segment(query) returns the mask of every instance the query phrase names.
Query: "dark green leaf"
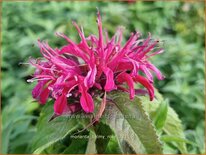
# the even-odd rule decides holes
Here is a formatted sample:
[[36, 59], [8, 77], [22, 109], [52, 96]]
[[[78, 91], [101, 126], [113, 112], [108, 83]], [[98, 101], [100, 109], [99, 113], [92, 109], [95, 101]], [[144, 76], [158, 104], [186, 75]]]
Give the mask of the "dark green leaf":
[[40, 117], [38, 121], [37, 128], [37, 132], [34, 138], [32, 145], [33, 150], [36, 154], [40, 153], [45, 149], [56, 142], [63, 139], [64, 137], [70, 133], [75, 130], [79, 127], [78, 120], [79, 119], [73, 118], [65, 117], [67, 116], [62, 117], [58, 117], [50, 122], [48, 122], [48, 121], [53, 113], [53, 106], [52, 102], [48, 102], [42, 110]]
[[95, 127], [94, 129], [97, 136], [98, 136], [96, 140], [96, 145], [97, 153], [101, 154], [104, 153], [105, 153], [106, 148], [110, 139], [110, 135], [111, 136], [113, 132], [112, 131], [108, 125], [104, 124], [101, 122], [99, 122]]
[[[147, 114], [144, 110], [142, 106], [141, 100], [137, 97], [134, 98], [134, 100], [130, 100], [128, 94], [126, 93], [116, 91], [110, 95], [110, 97], [116, 105], [112, 104], [111, 105], [107, 107], [106, 111], [107, 120], [108, 123], [114, 131], [117, 136], [118, 137], [120, 146], [124, 144], [125, 146], [125, 141], [128, 143], [135, 153], [162, 153], [162, 146], [157, 135], [154, 127], [151, 120], [150, 119]], [[124, 152], [124, 150], [122, 147], [122, 151]]]
[[[88, 140], [89, 139], [85, 138], [81, 137], [83, 138], [73, 138], [71, 144], [67, 147], [63, 153], [66, 154], [84, 154], [86, 150], [87, 146]], [[85, 136], [88, 137], [88, 135]], [[81, 135], [84, 136], [86, 135]]]

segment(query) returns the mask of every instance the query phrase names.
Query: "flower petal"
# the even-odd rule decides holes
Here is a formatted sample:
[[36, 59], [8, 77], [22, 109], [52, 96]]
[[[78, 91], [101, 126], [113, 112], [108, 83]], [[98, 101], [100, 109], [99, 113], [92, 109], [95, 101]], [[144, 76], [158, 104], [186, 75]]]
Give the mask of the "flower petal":
[[40, 96], [39, 101], [41, 104], [45, 104], [46, 103], [50, 93], [50, 90], [47, 88], [49, 87], [45, 88], [41, 93]]
[[88, 92], [84, 91], [83, 91], [81, 96], [80, 99], [80, 103], [83, 109], [86, 113], [89, 113], [94, 111], [94, 105], [93, 100], [91, 96]]
[[125, 55], [126, 54], [130, 51], [131, 46], [135, 43], [135, 40], [139, 37], [139, 33], [137, 31], [136, 33], [132, 33], [129, 39], [121, 50], [114, 55], [109, 64], [110, 67], [113, 68], [115, 68], [113, 67], [117, 65], [114, 65], [118, 63], [116, 62], [119, 62]]
[[156, 68], [153, 64], [149, 63], [145, 65], [147, 66], [147, 67], [154, 72], [155, 72], [156, 75], [159, 80], [163, 80], [164, 79], [164, 75], [161, 75], [163, 74], [159, 71], [160, 70]]
[[92, 69], [90, 66], [90, 70], [87, 74], [87, 75], [84, 80], [84, 85], [89, 88], [92, 87], [95, 82], [95, 77], [97, 73], [97, 69], [95, 65]]
[[113, 72], [110, 68], [106, 67], [103, 71], [104, 71], [104, 73], [106, 76], [106, 83], [104, 87], [105, 91], [107, 91], [108, 92], [117, 88], [114, 81], [114, 76]]
[[125, 73], [121, 73], [123, 74], [118, 75], [118, 80], [117, 78], [118, 82], [122, 83], [125, 82], [129, 85], [128, 86], [130, 91], [130, 99], [133, 99], [135, 95], [134, 82], [132, 78], [129, 74]]
[[85, 62], [89, 61], [87, 56], [85, 52], [84, 54], [84, 50], [83, 52], [76, 43], [75, 43], [65, 35], [61, 33], [56, 33], [56, 35], [61, 37], [68, 41], [70, 44], [66, 46], [65, 46], [58, 52], [62, 54], [63, 53], [69, 53], [75, 56], [77, 56], [81, 58], [85, 61], [87, 61]]
[[32, 95], [34, 99], [37, 99], [40, 94], [42, 91], [43, 87], [45, 84], [45, 82], [43, 81], [42, 81], [38, 82], [38, 83], [34, 88], [32, 91]]
[[153, 82], [153, 77], [148, 68], [144, 65], [140, 65], [140, 70], [145, 73], [146, 77], [148, 78], [150, 82]]
[[133, 76], [133, 80], [136, 82], [137, 82], [141, 83], [145, 88], [147, 88], [148, 91], [150, 96], [150, 100], [152, 101], [154, 97], [154, 88], [152, 84], [150, 84], [150, 83], [147, 79], [142, 76], [138, 75], [137, 74], [134, 78]]
[[58, 97], [54, 104], [54, 110], [55, 114], [60, 115], [62, 115], [65, 109], [66, 107], [67, 109], [67, 99], [65, 94], [62, 94], [62, 95]]
[[99, 54], [100, 58], [103, 58], [103, 54], [104, 50], [103, 45], [103, 38], [102, 27], [102, 23], [100, 13], [98, 9], [97, 14], [97, 20], [99, 35], [99, 40], [98, 47], [100, 50], [99, 49]]

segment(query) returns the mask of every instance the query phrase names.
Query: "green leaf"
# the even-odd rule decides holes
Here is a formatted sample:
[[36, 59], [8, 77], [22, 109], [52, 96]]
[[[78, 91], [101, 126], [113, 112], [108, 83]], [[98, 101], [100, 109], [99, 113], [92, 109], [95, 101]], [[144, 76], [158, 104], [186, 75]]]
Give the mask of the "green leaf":
[[88, 133], [88, 131], [84, 131], [77, 134], [71, 135], [69, 139], [67, 138], [63, 140], [65, 141], [69, 141], [71, 142], [64, 151], [63, 153], [66, 154], [95, 154], [97, 153], [96, 149], [96, 145], [95, 143], [97, 138], [95, 132], [94, 133], [93, 129], [90, 129]]
[[64, 137], [70, 133], [75, 130], [79, 127], [78, 120], [77, 118], [62, 117], [58, 117], [50, 122], [48, 122], [48, 121], [53, 113], [53, 106], [52, 102], [48, 102], [42, 110], [40, 117], [38, 121], [37, 127], [37, 131], [36, 135], [35, 135], [32, 143], [32, 147], [35, 154], [40, 154], [43, 150], [47, 148], [56, 142], [63, 139]]
[[121, 154], [122, 152], [121, 153], [121, 148], [119, 146], [117, 138], [115, 135], [112, 135], [109, 142], [105, 151], [105, 154]]
[[113, 133], [109, 126], [101, 122], [99, 122], [95, 127], [94, 129], [96, 134], [99, 137], [96, 139], [96, 143], [95, 141], [96, 145], [97, 153], [100, 154], [105, 153], [107, 146], [109, 142], [110, 138]]
[[[82, 135], [82, 133], [78, 135], [75, 136], [77, 136], [76, 138], [72, 138], [71, 144], [67, 147], [63, 153], [64, 154], [84, 154], [86, 150], [87, 146], [88, 139], [86, 138], [84, 138], [84, 136], [88, 137], [89, 136], [84, 133]], [[79, 136], [81, 137], [78, 137]]]
[[[184, 139], [185, 139], [185, 137], [181, 121], [175, 111], [171, 108], [168, 109], [168, 114], [167, 119], [165, 123], [165, 126], [163, 127], [163, 131], [168, 135], [176, 137], [180, 137]], [[182, 154], [187, 153], [187, 150], [185, 142], [177, 142], [176, 145], [181, 152]]]
[[198, 145], [186, 139], [179, 137], [165, 135], [163, 136], [161, 136], [161, 140], [165, 142], [171, 143], [172, 142], [182, 142], [196, 146], [198, 146]]
[[[130, 100], [128, 94], [126, 93], [116, 91], [113, 93], [111, 93], [110, 97], [116, 105], [112, 104], [108, 105], [105, 111], [107, 118], [106, 116], [106, 121], [114, 131], [115, 135], [118, 137], [119, 143], [120, 146], [123, 153], [130, 153], [130, 151], [137, 153], [162, 153], [162, 146], [158, 136], [157, 135], [154, 127], [151, 120], [150, 119], [147, 114], [143, 109], [141, 100], [137, 97], [134, 98], [134, 100]], [[125, 145], [127, 146], [129, 145], [131, 149], [127, 150], [125, 149]]]
[[[164, 106], [166, 106], [167, 101], [162, 98], [161, 94], [158, 93], [158, 91], [155, 91], [155, 95], [156, 97], [152, 102], [145, 96], [140, 97], [142, 101], [144, 108], [150, 115], [151, 119], [155, 122], [158, 122], [157, 124], [161, 124], [161, 127], [163, 124], [162, 130], [166, 135], [170, 136], [179, 137], [183, 139], [185, 139], [185, 135], [184, 134], [182, 125], [181, 121], [175, 111], [169, 106], [167, 107], [167, 115], [166, 120], [164, 120], [164, 126], [162, 120], [162, 119], [159, 113], [161, 112], [159, 111], [161, 107], [162, 106], [163, 108], [161, 109], [166, 109]], [[175, 146], [179, 149], [181, 153], [187, 153], [187, 150], [185, 142], [182, 141], [180, 142], [175, 141]], [[165, 117], [165, 115], [163, 112], [163, 117]], [[164, 104], [166, 105], [162, 105], [162, 104]], [[159, 122], [158, 121], [160, 121], [160, 123]]]
[[167, 118], [168, 107], [167, 102], [162, 102], [164, 103], [161, 103], [157, 109], [157, 112], [154, 118], [154, 124], [157, 130], [162, 129], [165, 124], [165, 122]]
[[130, 153], [125, 147], [125, 142], [130, 142], [130, 147], [134, 148], [132, 149], [139, 153], [145, 153], [145, 150], [138, 137], [130, 126], [128, 122], [124, 117], [122, 113], [119, 111], [115, 105], [112, 105], [108, 106], [108, 104], [105, 111], [105, 115], [108, 116], [108, 119], [106, 120], [108, 124], [113, 130], [118, 140], [120, 151], [122, 153]]
[[91, 131], [90, 132], [89, 137], [87, 145], [86, 152], [84, 153], [89, 154], [96, 154], [97, 153], [96, 148], [96, 143], [95, 145], [96, 139], [97, 138], [95, 132]]
[[8, 152], [9, 140], [11, 133], [11, 132], [13, 128], [12, 129], [12, 124], [9, 124], [7, 128], [5, 128], [2, 132], [2, 140], [1, 153], [3, 154], [7, 154]]
[[30, 138], [34, 136], [33, 135], [37, 132], [36, 131], [32, 129], [28, 129], [26, 132], [16, 137], [18, 140], [12, 141], [11, 142], [11, 146], [10, 144], [11, 148], [10, 148], [12, 151], [12, 153], [15, 153], [15, 149], [19, 147], [20, 146], [30, 143], [30, 140], [28, 143], [28, 139], [32, 139]]
[[20, 106], [16, 103], [14, 103], [7, 106], [6, 107], [2, 112], [2, 134], [2, 144], [1, 153], [5, 154], [9, 153], [10, 150], [9, 150], [11, 142], [15, 142], [15, 141], [19, 135], [24, 134], [27, 132], [28, 128], [29, 125], [32, 120], [32, 119], [36, 118], [34, 116], [26, 115], [25, 112], [24, 106]]

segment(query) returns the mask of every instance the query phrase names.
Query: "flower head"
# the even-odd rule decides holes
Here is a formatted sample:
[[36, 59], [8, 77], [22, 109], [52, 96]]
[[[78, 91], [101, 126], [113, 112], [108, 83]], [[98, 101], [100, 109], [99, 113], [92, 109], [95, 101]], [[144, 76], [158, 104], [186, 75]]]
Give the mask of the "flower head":
[[[94, 104], [93, 99], [95, 96], [95, 92], [109, 92], [117, 89], [128, 92], [132, 100], [137, 92], [135, 89], [135, 83], [143, 85], [147, 90], [151, 100], [153, 100], [154, 96], [153, 76], [151, 72], [154, 72], [160, 81], [164, 78], [162, 74], [148, 59], [154, 55], [162, 53], [164, 49], [159, 49], [155, 51], [158, 41], [152, 41], [150, 33], [147, 39], [140, 39], [141, 34], [138, 32], [131, 33], [130, 37], [124, 45], [122, 43], [122, 37], [123, 29], [119, 27], [112, 38], [109, 38], [107, 33], [103, 36], [101, 17], [98, 10], [97, 16], [98, 36], [92, 35], [85, 37], [83, 30], [82, 31], [74, 21], [73, 24], [76, 28], [81, 39], [81, 43], [75, 43], [65, 35], [61, 33], [56, 33], [56, 35], [65, 39], [69, 43], [61, 48], [52, 49], [46, 42], [37, 41], [44, 59], [30, 59], [30, 63], [36, 68], [33, 78], [29, 80], [30, 82], [37, 80], [38, 82], [32, 92], [33, 98], [37, 99], [42, 104], [46, 104], [48, 97], [52, 97], [55, 101], [54, 106], [54, 111], [56, 115], [61, 115], [67, 113], [72, 113], [78, 110], [82, 109], [87, 113], [94, 112]], [[145, 75], [140, 75], [140, 72]]]

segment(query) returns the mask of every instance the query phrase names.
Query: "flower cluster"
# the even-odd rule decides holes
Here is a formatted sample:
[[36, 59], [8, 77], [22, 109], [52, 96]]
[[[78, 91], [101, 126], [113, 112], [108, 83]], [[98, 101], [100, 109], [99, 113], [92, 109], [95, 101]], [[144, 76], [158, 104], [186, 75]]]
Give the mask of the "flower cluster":
[[82, 109], [87, 113], [90, 113], [94, 111], [94, 104], [93, 99], [97, 91], [102, 92], [109, 92], [113, 90], [121, 90], [129, 93], [132, 100], [137, 92], [133, 84], [138, 83], [144, 86], [147, 90], [151, 100], [153, 100], [154, 96], [153, 76], [151, 72], [154, 72], [160, 81], [164, 78], [160, 71], [147, 59], [164, 51], [155, 47], [159, 42], [151, 39], [150, 33], [147, 39], [140, 39], [141, 34], [138, 32], [132, 33], [126, 44], [122, 45], [122, 28], [118, 28], [117, 31], [112, 38], [109, 38], [107, 32], [105, 32], [105, 37], [103, 37], [102, 23], [99, 11], [97, 12], [98, 36], [92, 35], [85, 37], [82, 29], [80, 29], [74, 21], [73, 24], [77, 30], [81, 39], [81, 43], [75, 43], [62, 33], [57, 33], [57, 36], [64, 38], [69, 43], [60, 49], [52, 49], [47, 43], [38, 41], [39, 47], [44, 59], [30, 59], [30, 63], [37, 68], [32, 79], [29, 79], [30, 82], [39, 81], [32, 92], [33, 98], [37, 99], [42, 104], [46, 104], [48, 97], [52, 97], [55, 101], [54, 106], [54, 111], [56, 115], [61, 115], [65, 113], [71, 113], [76, 111]]

